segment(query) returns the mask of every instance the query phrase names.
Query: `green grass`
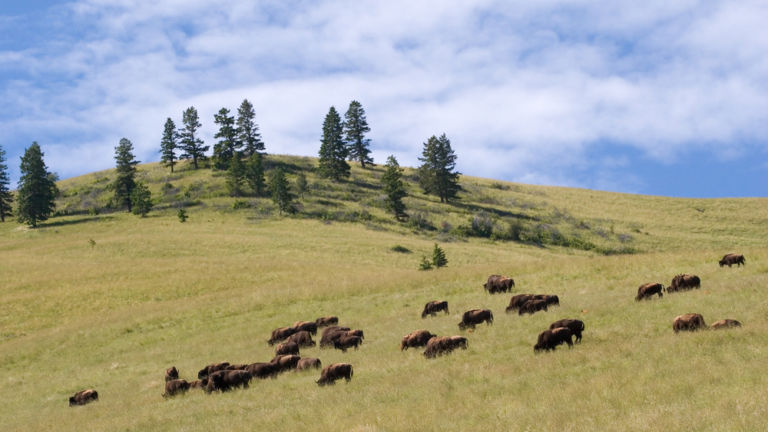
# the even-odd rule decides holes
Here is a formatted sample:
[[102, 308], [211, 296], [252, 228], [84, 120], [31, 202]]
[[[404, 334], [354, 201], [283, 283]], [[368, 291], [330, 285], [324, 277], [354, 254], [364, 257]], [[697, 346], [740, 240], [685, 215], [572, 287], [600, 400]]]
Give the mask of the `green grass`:
[[[301, 201], [304, 214], [281, 219], [268, 199], [223, 196], [223, 178], [206, 170], [169, 174], [155, 164], [140, 167], [157, 199], [167, 178], [179, 193], [161, 198], [147, 219], [105, 209], [109, 193], [97, 189], [109, 182], [109, 171], [62, 181], [59, 208], [74, 214], [52, 219], [35, 231], [13, 223], [0, 224], [0, 374], [5, 385], [0, 407], [4, 430], [457, 430], [764, 430], [768, 425], [768, 380], [763, 371], [768, 348], [768, 249], [766, 245], [767, 199], [688, 200], [525, 185], [462, 177], [462, 202], [442, 206], [410, 185], [409, 209], [422, 212], [439, 230], [417, 230], [396, 222], [377, 205], [380, 170], [354, 170], [351, 183], [325, 183], [310, 172], [311, 158], [270, 157], [308, 173], [309, 191]], [[254, 381], [250, 389], [211, 395], [195, 392], [169, 400], [162, 399], [164, 370], [174, 364], [184, 378], [193, 379], [200, 368], [213, 361], [266, 362], [273, 354], [266, 341], [273, 328], [330, 314], [339, 315], [342, 324], [365, 330], [366, 340], [358, 351], [307, 349], [301, 354], [321, 358], [324, 364], [343, 361], [354, 364], [354, 380], [323, 388], [316, 386], [317, 372], [288, 373], [274, 380]], [[572, 238], [577, 234], [601, 249], [587, 250], [460, 236], [441, 227], [443, 222], [456, 227], [467, 223], [481, 208], [502, 224], [516, 219], [531, 227], [546, 223]], [[401, 336], [420, 327], [441, 335], [461, 334], [456, 326], [464, 310], [483, 306], [493, 310], [496, 323], [466, 333], [470, 349], [427, 361], [418, 350], [398, 351]], [[481, 284], [493, 272], [514, 276], [518, 291], [559, 294], [562, 306], [527, 317], [504, 314], [510, 295], [486, 295]], [[582, 345], [535, 356], [532, 347], [539, 332], [555, 319], [577, 317], [587, 323]], [[638, 303], [633, 300], [639, 285], [653, 280], [666, 284], [681, 271], [700, 275], [702, 289]], [[709, 324], [724, 317], [742, 320], [743, 329], [673, 335], [672, 318], [685, 312], [700, 312]], [[447, 253], [448, 267], [425, 272], [416, 270], [421, 256], [430, 256], [436, 240]], [[66, 398], [88, 386], [99, 390], [99, 403], [69, 409]], [[422, 320], [419, 314], [427, 300], [447, 299], [452, 313]], [[717, 261], [728, 251], [746, 255], [747, 267], [718, 268]], [[175, 207], [187, 203], [189, 220], [179, 224]], [[634, 248], [633, 254], [604, 255], [625, 246]], [[250, 202], [250, 208], [232, 209], [236, 199]]]

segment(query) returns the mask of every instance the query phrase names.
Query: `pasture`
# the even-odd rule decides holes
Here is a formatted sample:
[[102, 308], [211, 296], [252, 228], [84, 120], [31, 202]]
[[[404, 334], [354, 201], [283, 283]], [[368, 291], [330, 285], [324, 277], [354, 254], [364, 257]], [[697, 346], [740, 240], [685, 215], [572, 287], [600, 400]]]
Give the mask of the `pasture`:
[[[452, 240], [395, 226], [264, 216], [254, 208], [237, 211], [213, 205], [191, 209], [189, 221], [179, 224], [173, 208], [160, 208], [145, 219], [122, 213], [62, 216], [33, 231], [13, 223], [0, 224], [0, 373], [4, 383], [0, 409], [4, 431], [65, 430], [307, 430], [332, 431], [449, 430], [764, 430], [768, 425], [768, 377], [764, 372], [768, 349], [768, 234], [768, 199], [692, 200], [624, 195], [582, 190], [512, 185], [509, 190], [489, 187], [488, 180], [467, 179], [467, 185], [506, 203], [503, 194], [526, 193], [581, 220], [600, 221], [607, 227], [633, 232], [638, 253], [605, 255], [590, 251], [470, 238]], [[325, 315], [339, 315], [340, 324], [364, 330], [366, 338], [359, 350], [302, 349], [302, 356], [319, 357], [324, 365], [346, 361], [354, 366], [354, 379], [321, 388], [315, 384], [320, 371], [284, 373], [276, 379], [253, 380], [249, 389], [209, 395], [197, 390], [171, 399], [162, 399], [164, 370], [174, 364], [188, 381], [206, 364], [221, 361], [237, 363], [269, 361], [274, 351], [266, 342], [272, 329]], [[488, 295], [481, 286], [493, 272], [514, 277], [517, 293], [558, 294], [561, 305], [533, 315], [504, 314], [511, 294]], [[439, 335], [466, 335], [469, 348], [428, 361], [417, 349], [398, 350], [402, 336], [421, 327]], [[533, 349], [538, 333], [560, 318], [579, 318], [587, 324], [581, 345], [535, 355]], [[648, 281], [667, 284], [678, 272], [700, 275], [702, 288], [635, 303], [636, 287]], [[742, 329], [673, 334], [672, 319], [686, 312], [700, 312], [708, 324], [727, 317], [742, 321]], [[464, 310], [487, 307], [494, 312], [495, 324], [462, 332], [456, 327]], [[417, 271], [418, 261], [438, 240], [450, 263], [437, 271]], [[100, 401], [71, 409], [66, 401], [76, 390], [97, 388]], [[422, 319], [420, 313], [429, 300], [448, 300], [450, 313]], [[748, 261], [745, 267], [720, 268], [717, 261], [727, 252], [742, 252]], [[412, 253], [392, 251], [397, 244]]]

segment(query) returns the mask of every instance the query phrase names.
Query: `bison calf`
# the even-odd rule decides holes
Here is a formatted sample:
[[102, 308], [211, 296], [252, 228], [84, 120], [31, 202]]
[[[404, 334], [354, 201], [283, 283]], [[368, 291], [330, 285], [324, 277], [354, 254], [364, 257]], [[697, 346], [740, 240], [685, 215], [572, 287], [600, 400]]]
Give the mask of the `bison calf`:
[[725, 319], [717, 321], [710, 326], [710, 328], [715, 329], [721, 329], [735, 327], [741, 327], [741, 323], [739, 321], [731, 319]]
[[98, 401], [98, 392], [93, 389], [87, 389], [78, 392], [69, 398], [69, 406], [84, 405], [93, 401]]
[[316, 382], [319, 386], [323, 386], [327, 384], [334, 384], [336, 380], [344, 378], [347, 382], [351, 380], [353, 373], [353, 369], [351, 365], [347, 363], [336, 363], [325, 367], [321, 372], [321, 378]]
[[664, 289], [663, 285], [659, 283], [647, 283], [642, 285], [638, 288], [637, 295], [635, 299], [637, 301], [650, 298], [654, 295], [658, 294], [659, 298], [662, 298]]
[[320, 368], [322, 364], [319, 358], [312, 358], [306, 357], [308, 358], [300, 358], [295, 369], [299, 370], [303, 370], [313, 368]]
[[421, 316], [422, 319], [429, 315], [435, 317], [436, 313], [444, 310], [445, 314], [449, 314], [448, 303], [447, 301], [429, 301], [425, 306]]
[[488, 325], [493, 324], [493, 316], [492, 312], [488, 309], [474, 309], [468, 311], [464, 313], [462, 317], [462, 321], [458, 325], [459, 329], [462, 330], [466, 329], [467, 327], [474, 328], [478, 324], [484, 322]]
[[695, 313], [690, 313], [682, 315], [676, 317], [673, 322], [673, 329], [676, 334], [680, 331], [694, 331], [707, 328], [702, 315]]
[[177, 394], [186, 392], [191, 386], [186, 380], [180, 379], [176, 379], [165, 382], [165, 393], [161, 396], [166, 397], [171, 397]]

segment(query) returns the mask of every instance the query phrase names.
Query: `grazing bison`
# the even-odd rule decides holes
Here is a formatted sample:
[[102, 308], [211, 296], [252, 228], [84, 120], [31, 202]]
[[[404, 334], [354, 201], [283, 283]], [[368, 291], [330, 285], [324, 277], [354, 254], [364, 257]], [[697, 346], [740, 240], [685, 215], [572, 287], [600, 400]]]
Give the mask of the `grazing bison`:
[[176, 379], [165, 382], [165, 393], [161, 396], [166, 397], [171, 397], [177, 394], [186, 392], [190, 388], [190, 384], [186, 380], [180, 379]]
[[401, 351], [406, 350], [411, 347], [420, 347], [425, 346], [430, 339], [437, 336], [426, 330], [416, 330], [403, 337], [401, 341], [400, 349]]
[[301, 321], [294, 323], [293, 327], [297, 332], [306, 331], [312, 335], [316, 335], [318, 326], [316, 322]]
[[342, 352], [346, 352], [347, 348], [354, 347], [356, 351], [361, 343], [362, 345], [362, 337], [345, 334], [335, 340], [333, 343], [334, 348], [342, 350]]
[[269, 345], [273, 345], [278, 342], [282, 341], [298, 331], [295, 327], [282, 327], [274, 330], [273, 331], [269, 340], [268, 341]]
[[278, 366], [279, 372], [283, 372], [289, 370], [296, 369], [298, 362], [301, 358], [297, 355], [278, 355], [273, 358], [270, 362]]
[[178, 379], [179, 378], [178, 371], [175, 367], [176, 366], [172, 366], [172, 367], [167, 369], [165, 373], [165, 380], [166, 382]]
[[69, 398], [69, 406], [84, 405], [93, 401], [98, 401], [98, 391], [91, 389], [87, 389], [78, 392]]
[[339, 319], [335, 316], [327, 316], [325, 317], [321, 317], [316, 319], [315, 323], [316, 323], [317, 327], [321, 327], [334, 325], [338, 324]]
[[463, 330], [469, 327], [474, 329], [477, 324], [484, 322], [488, 325], [492, 325], [494, 320], [491, 310], [487, 309], [474, 309], [465, 312], [462, 317], [462, 321], [458, 325], [459, 329]]
[[286, 342], [279, 344], [275, 350], [275, 355], [287, 355], [291, 354], [295, 355], [299, 355], [299, 345], [295, 342]]
[[217, 371], [223, 370], [227, 368], [230, 364], [229, 362], [221, 362], [219, 363], [210, 364], [201, 369], [198, 373], [198, 379], [202, 379]]
[[286, 342], [294, 342], [300, 347], [312, 347], [316, 345], [315, 341], [312, 340], [310, 332], [305, 330], [296, 332], [290, 336], [286, 339]]
[[725, 319], [717, 321], [710, 326], [710, 328], [715, 329], [720, 329], [736, 327], [741, 327], [741, 323], [739, 321], [731, 319]]
[[695, 275], [683, 274], [678, 274], [673, 278], [671, 283], [667, 288], [667, 292], [675, 292], [685, 290], [696, 289], [700, 288], [701, 281], [699, 277]]
[[359, 329], [352, 329], [354, 330], [350, 330], [346, 331], [346, 335], [351, 336], [356, 336], [362, 338], [360, 339], [364, 339], [364, 334], [363, 330]]
[[551, 330], [561, 327], [565, 327], [569, 329], [576, 338], [575, 341], [576, 343], [580, 343], [582, 338], [582, 332], [585, 328], [585, 325], [583, 321], [576, 319], [561, 319], [551, 324], [549, 328]]
[[659, 283], [645, 283], [638, 288], [637, 295], [635, 299], [637, 301], [644, 299], [650, 299], [653, 295], [658, 294], [659, 298], [663, 297], [664, 286]]
[[351, 330], [349, 327], [331, 326], [323, 330], [322, 336], [319, 344], [321, 348], [323, 347], [332, 346], [335, 340], [344, 335]]
[[536, 296], [532, 294], [519, 294], [512, 297], [508, 306], [505, 310], [506, 314], [512, 311], [517, 310], [524, 304]]
[[311, 358], [308, 357], [304, 358], [300, 358], [295, 369], [299, 370], [303, 370], [313, 368], [321, 368], [322, 364], [319, 358]]
[[351, 365], [347, 363], [334, 363], [322, 369], [320, 379], [316, 382], [319, 386], [323, 386], [327, 384], [335, 384], [336, 380], [343, 378], [348, 382], [351, 380], [353, 373], [353, 369]]
[[724, 256], [719, 262], [720, 268], [727, 264], [730, 268], [733, 264], [737, 264], [737, 266], [745, 265], [745, 257], [741, 254], [729, 253]]
[[511, 292], [515, 284], [513, 279], [499, 275], [492, 275], [488, 277], [487, 282], [483, 285], [485, 290], [489, 293], [492, 294], [503, 292]]
[[467, 349], [467, 338], [460, 336], [446, 336], [444, 337], [434, 337], [428, 340], [424, 354], [425, 358], [434, 358], [442, 355], [451, 353], [453, 350], [458, 348]]
[[673, 329], [675, 333], [682, 331], [695, 331], [699, 329], [705, 329], [707, 328], [702, 315], [695, 313], [690, 313], [682, 315], [676, 317], [673, 322]]
[[536, 300], [541, 300], [545, 301], [548, 306], [558, 306], [560, 305], [559, 298], [557, 295], [551, 295], [539, 294], [534, 296], [535, 301]]
[[421, 316], [422, 319], [429, 315], [435, 317], [436, 313], [444, 310], [445, 314], [449, 314], [448, 303], [447, 301], [429, 301], [425, 306]]
[[543, 299], [534, 299], [529, 300], [522, 305], [518, 310], [518, 314], [522, 315], [526, 313], [531, 314], [541, 310], [548, 311], [548, 305], [547, 300]]
[[546, 330], [539, 334], [537, 342], [534, 346], [534, 352], [552, 350], [554, 351], [558, 345], [566, 343], [571, 349], [573, 345], [572, 338], [573, 334], [569, 328], [565, 327], [560, 327], [552, 329]]
[[277, 374], [282, 371], [279, 364], [270, 362], [270, 363], [257, 362], [248, 365], [245, 370], [251, 374], [253, 378], [265, 379], [270, 377], [275, 378]]
[[209, 375], [205, 389], [206, 393], [211, 393], [213, 391], [218, 391], [225, 392], [238, 387], [248, 388], [252, 376], [249, 372], [241, 370], [220, 370]]

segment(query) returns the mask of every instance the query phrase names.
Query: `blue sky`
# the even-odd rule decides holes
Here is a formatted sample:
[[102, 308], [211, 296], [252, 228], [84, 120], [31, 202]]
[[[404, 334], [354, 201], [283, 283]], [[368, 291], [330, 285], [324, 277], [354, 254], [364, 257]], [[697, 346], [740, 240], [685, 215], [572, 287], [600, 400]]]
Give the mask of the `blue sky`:
[[644, 2], [605, 0], [473, 1], [317, 1], [81, 0], [68, 2], [39, 1], [3, 2], [0, 14], [0, 145], [6, 152], [14, 185], [22, 151], [35, 140], [42, 146], [48, 167], [64, 178], [113, 167], [114, 148], [123, 136], [132, 141], [141, 162], [156, 161], [165, 118], [170, 117], [179, 125], [183, 109], [194, 105], [200, 113], [205, 142], [214, 144], [213, 114], [224, 106], [234, 111], [245, 97], [252, 102], [269, 153], [317, 156], [323, 118], [331, 104], [343, 112], [352, 99], [361, 101], [369, 119], [374, 160], [382, 162], [393, 153], [403, 165], [414, 166], [428, 136], [447, 133], [458, 156], [458, 170], [465, 174], [528, 183], [683, 197], [768, 196], [768, 3], [762, 0], [723, 1], [649, 0]]

